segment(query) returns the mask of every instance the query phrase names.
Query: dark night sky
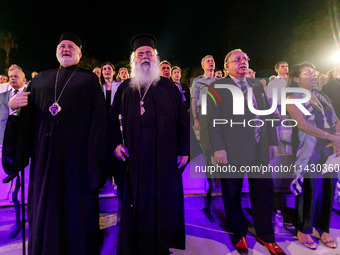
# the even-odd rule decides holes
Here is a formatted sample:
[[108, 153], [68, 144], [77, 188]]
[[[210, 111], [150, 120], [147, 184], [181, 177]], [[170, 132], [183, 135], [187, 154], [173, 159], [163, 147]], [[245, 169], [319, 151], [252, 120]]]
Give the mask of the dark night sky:
[[[0, 6], [0, 30], [7, 29], [18, 37], [19, 49], [12, 52], [11, 61], [17, 63], [25, 69], [39, 71], [58, 66], [55, 56], [58, 32], [65, 28], [73, 28], [78, 30], [86, 37], [87, 44], [83, 51], [83, 55], [89, 58], [93, 57], [103, 62], [108, 61], [114, 63], [128, 58], [131, 52], [130, 39], [135, 35], [142, 32], [154, 33], [158, 40], [158, 49], [161, 60], [167, 59], [172, 63], [184, 67], [194, 68], [200, 66], [200, 61], [204, 55], [210, 54], [214, 56], [217, 67], [222, 68], [224, 57], [228, 51], [239, 47], [247, 53], [251, 59], [250, 65], [254, 70], [265, 69], [273, 70], [273, 65], [280, 60], [287, 59], [289, 48], [293, 42], [292, 30], [306, 17], [323, 8], [327, 8], [327, 1], [306, 0], [270, 1], [221, 1], [217, 3], [210, 1], [172, 1], [162, 2], [159, 6], [147, 1], [141, 2], [137, 5], [130, 1], [111, 1], [107, 3], [99, 1], [91, 1], [91, 3], [79, 3], [44, 1], [26, 1], [24, 2], [2, 0]], [[3, 51], [0, 56], [4, 56]]]

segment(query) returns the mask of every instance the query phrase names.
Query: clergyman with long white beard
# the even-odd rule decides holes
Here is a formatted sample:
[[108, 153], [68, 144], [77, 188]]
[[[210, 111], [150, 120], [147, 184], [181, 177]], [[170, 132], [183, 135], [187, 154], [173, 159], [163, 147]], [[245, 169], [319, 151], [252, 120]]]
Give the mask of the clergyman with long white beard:
[[[121, 220], [118, 239], [117, 254], [129, 255], [148, 254], [169, 254], [169, 248], [185, 249], [184, 205], [181, 167], [187, 163], [189, 152], [189, 118], [180, 93], [176, 86], [168, 79], [159, 76], [159, 58], [155, 49], [156, 39], [152, 35], [143, 34], [134, 37], [131, 41], [133, 51], [131, 55], [131, 78], [121, 84], [116, 93], [110, 115], [113, 148], [115, 155], [120, 163], [115, 168], [115, 178], [118, 182], [119, 195], [122, 200]], [[122, 115], [123, 140], [120, 129], [119, 115]], [[121, 164], [124, 160], [126, 164]]]

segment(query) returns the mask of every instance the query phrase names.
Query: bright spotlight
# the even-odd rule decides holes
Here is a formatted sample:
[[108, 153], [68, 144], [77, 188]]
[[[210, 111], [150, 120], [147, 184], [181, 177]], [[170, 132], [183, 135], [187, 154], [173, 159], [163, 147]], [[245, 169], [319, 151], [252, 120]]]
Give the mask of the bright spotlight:
[[333, 59], [335, 63], [339, 63], [340, 61], [340, 51], [336, 52], [333, 56]]

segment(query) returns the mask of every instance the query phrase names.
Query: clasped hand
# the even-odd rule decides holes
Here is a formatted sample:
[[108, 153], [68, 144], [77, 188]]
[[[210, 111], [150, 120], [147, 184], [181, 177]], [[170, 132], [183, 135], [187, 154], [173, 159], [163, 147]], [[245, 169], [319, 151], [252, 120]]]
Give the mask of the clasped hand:
[[334, 135], [332, 140], [331, 138], [331, 143], [329, 143], [326, 147], [326, 148], [331, 147], [333, 147], [333, 153], [337, 154], [336, 155], [336, 156], [340, 156], [340, 137], [339, 135], [335, 135], [335, 137]]
[[337, 157], [340, 156], [340, 148], [335, 145], [334, 143], [331, 143], [327, 145], [326, 148], [331, 147], [333, 147], [333, 154], [336, 154]]
[[115, 157], [122, 160], [125, 161], [127, 157], [129, 157], [128, 149], [121, 144], [119, 145], [118, 145], [114, 151], [114, 155], [117, 156]]

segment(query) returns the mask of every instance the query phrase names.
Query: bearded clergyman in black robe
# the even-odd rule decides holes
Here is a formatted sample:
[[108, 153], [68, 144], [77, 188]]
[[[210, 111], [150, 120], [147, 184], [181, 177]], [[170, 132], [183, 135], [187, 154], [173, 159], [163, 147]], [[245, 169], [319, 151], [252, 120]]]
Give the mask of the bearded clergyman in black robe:
[[[117, 170], [118, 182], [122, 203], [121, 220], [118, 239], [117, 252], [122, 255], [155, 254], [169, 254], [169, 248], [185, 249], [184, 204], [181, 167], [185, 165], [188, 159], [190, 142], [189, 138], [189, 118], [179, 90], [169, 79], [160, 77], [159, 68], [159, 59], [155, 50], [156, 40], [152, 35], [144, 34], [133, 38], [131, 42], [134, 51], [131, 55], [131, 78], [120, 85], [116, 93], [111, 111], [113, 145], [116, 157], [125, 161], [125, 166]], [[120, 113], [122, 117], [123, 139], [120, 130], [119, 117]]]
[[[48, 255], [59, 254], [68, 255], [83, 254], [100, 254], [99, 225], [99, 208], [98, 189], [105, 181], [105, 177], [110, 162], [108, 136], [108, 125], [105, 110], [105, 99], [97, 77], [91, 72], [78, 67], [78, 63], [82, 55], [81, 48], [84, 42], [81, 35], [73, 31], [66, 31], [61, 34], [57, 48], [56, 55], [61, 67], [56, 69], [41, 72], [31, 81], [26, 92], [19, 93], [8, 103], [13, 110], [22, 107], [19, 111], [19, 123], [18, 146], [15, 157], [16, 168], [22, 168], [29, 163], [27, 159], [31, 158], [28, 218], [29, 216], [29, 239], [28, 248], [29, 254], [35, 255], [44, 254]], [[15, 116], [10, 116], [9, 121], [14, 120]]]

